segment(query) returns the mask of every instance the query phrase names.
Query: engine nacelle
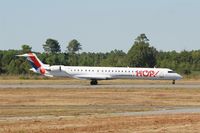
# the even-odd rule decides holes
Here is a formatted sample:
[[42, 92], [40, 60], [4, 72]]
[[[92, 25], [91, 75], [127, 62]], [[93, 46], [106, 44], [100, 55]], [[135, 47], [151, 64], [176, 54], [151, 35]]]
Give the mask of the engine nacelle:
[[62, 71], [62, 66], [50, 66], [50, 71]]

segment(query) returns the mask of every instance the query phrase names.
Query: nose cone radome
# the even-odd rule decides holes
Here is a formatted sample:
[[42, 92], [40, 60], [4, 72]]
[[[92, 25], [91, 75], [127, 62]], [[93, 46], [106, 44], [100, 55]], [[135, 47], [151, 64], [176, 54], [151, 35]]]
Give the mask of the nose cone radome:
[[177, 74], [176, 78], [177, 76], [177, 80], [179, 80], [183, 78], [180, 74]]

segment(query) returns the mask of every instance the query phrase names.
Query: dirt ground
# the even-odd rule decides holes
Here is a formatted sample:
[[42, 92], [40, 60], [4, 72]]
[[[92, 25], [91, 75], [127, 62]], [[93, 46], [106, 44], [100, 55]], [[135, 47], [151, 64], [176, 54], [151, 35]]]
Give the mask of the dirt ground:
[[198, 133], [200, 125], [200, 114], [184, 114], [178, 115], [165, 115], [143, 116], [135, 116], [115, 117], [109, 116], [105, 117], [101, 117], [97, 115], [89, 116], [79, 116], [59, 118], [60, 117], [54, 118], [43, 118], [23, 120], [14, 120], [1, 123], [1, 132], [19, 132], [17, 133], [35, 132], [42, 133], [40, 132], [57, 133], [78, 133], [82, 132], [87, 133], [131, 133], [135, 132], [140, 133], [146, 133], [157, 132], [162, 133], [171, 132], [178, 133], [176, 132], [185, 133]]
[[[106, 132], [117, 133], [129, 133], [136, 132], [140, 133], [159, 132], [183, 132], [187, 133], [189, 132], [194, 133], [200, 132], [200, 113], [181, 113], [165, 114], [143, 115], [123, 115], [123, 113], [132, 112], [142, 112], [160, 110], [168, 110], [180, 108], [200, 108], [200, 88], [189, 88], [185, 89], [181, 88], [173, 88], [175, 89], [164, 88], [160, 89], [156, 88], [136, 89], [138, 88], [103, 88], [93, 89], [89, 88], [75, 89], [59, 89], [37, 88], [30, 88], [26, 89], [18, 88], [15, 89], [11, 88], [0, 88], [0, 132], [16, 133], [37, 132], [53, 132], [51, 133], [59, 132], [63, 133], [67, 132], [72, 133], [81, 132], [88, 133], [102, 133]], [[61, 81], [54, 81], [57, 83]], [[77, 82], [75, 80], [71, 83]]]

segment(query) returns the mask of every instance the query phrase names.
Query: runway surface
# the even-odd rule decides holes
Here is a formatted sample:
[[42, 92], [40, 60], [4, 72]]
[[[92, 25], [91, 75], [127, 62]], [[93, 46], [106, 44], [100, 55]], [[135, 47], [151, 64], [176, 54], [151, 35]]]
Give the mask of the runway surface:
[[0, 84], [0, 88], [65, 88], [72, 89], [79, 88], [77, 89], [84, 88], [183, 88], [187, 89], [194, 88], [199, 88], [200, 90], [200, 84], [174, 84], [176, 85], [168, 84], [127, 84], [118, 84], [116, 85], [112, 84], [108, 84], [92, 85], [94, 86], [83, 84]]
[[150, 111], [134, 112], [129, 112], [117, 113], [113, 113], [113, 115], [120, 116], [137, 116], [152, 115], [159, 115], [163, 114], [161, 115], [168, 114], [178, 114], [193, 113], [200, 113], [200, 108], [176, 108], [178, 109], [174, 109], [164, 110], [166, 109], [160, 110]]

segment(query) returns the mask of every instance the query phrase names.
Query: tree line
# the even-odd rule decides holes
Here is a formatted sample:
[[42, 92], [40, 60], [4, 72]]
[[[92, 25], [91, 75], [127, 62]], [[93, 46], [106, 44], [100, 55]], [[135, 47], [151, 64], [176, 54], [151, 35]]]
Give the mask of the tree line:
[[[159, 51], [155, 48], [150, 45], [149, 40], [145, 34], [140, 34], [135, 40], [132, 46], [127, 53], [121, 50], [115, 50], [105, 53], [78, 52], [82, 49], [82, 45], [75, 39], [69, 42], [65, 52], [61, 52], [60, 46], [58, 41], [54, 39], [47, 39], [43, 45], [44, 52], [40, 53], [39, 52], [35, 52], [42, 62], [46, 64], [55, 65], [78, 66], [102, 66], [125, 67], [155, 67], [170, 68], [182, 74], [188, 75], [195, 74], [200, 74], [200, 50], [196, 50], [188, 51], [184, 50], [180, 52], [172, 51]], [[29, 72], [30, 66], [27, 61], [22, 58], [16, 57], [15, 55], [31, 52], [33, 52], [31, 47], [28, 45], [22, 45], [21, 50], [0, 50], [0, 75], [24, 75], [28, 74], [32, 75], [33, 74], [30, 70]]]

